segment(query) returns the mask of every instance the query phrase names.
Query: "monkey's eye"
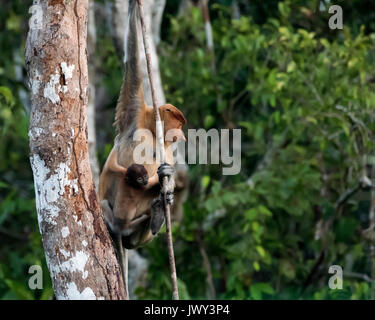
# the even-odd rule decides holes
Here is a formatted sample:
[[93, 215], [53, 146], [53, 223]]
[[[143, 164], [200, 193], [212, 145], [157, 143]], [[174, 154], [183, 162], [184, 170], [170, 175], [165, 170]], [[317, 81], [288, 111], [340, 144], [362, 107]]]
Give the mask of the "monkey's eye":
[[171, 112], [171, 110], [170, 109], [166, 109], [166, 111]]
[[138, 179], [137, 177], [137, 182], [141, 183], [142, 182], [142, 178], [140, 176]]
[[143, 178], [145, 181], [149, 178], [148, 177], [147, 175], [144, 175]]

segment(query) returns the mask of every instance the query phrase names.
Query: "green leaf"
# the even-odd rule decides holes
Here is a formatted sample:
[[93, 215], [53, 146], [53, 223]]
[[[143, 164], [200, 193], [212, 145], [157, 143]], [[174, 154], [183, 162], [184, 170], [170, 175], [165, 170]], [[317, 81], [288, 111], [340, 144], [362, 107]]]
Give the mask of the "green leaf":
[[260, 246], [256, 246], [256, 249], [261, 257], [264, 257], [266, 253], [265, 252], [264, 248]]
[[203, 188], [206, 189], [208, 186], [210, 182], [210, 176], [205, 175], [205, 176], [202, 177], [201, 182]]
[[254, 260], [253, 265], [255, 271], [259, 271], [260, 270], [260, 266], [258, 262], [256, 260], [255, 262]]

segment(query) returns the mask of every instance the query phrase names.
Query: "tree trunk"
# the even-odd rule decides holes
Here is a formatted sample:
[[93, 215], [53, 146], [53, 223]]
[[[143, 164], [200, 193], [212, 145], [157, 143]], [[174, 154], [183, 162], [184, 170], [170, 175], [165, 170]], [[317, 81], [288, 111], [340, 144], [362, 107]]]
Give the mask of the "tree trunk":
[[99, 164], [96, 151], [96, 106], [95, 100], [96, 95], [95, 84], [95, 58], [94, 58], [96, 42], [96, 35], [95, 12], [94, 7], [95, 5], [94, 0], [89, 0], [88, 32], [87, 37], [87, 48], [89, 64], [88, 66], [89, 82], [88, 112], [88, 139], [89, 151], [90, 165], [96, 189], [98, 190], [100, 169], [99, 171]]
[[38, 4], [43, 14], [42, 29], [31, 28], [28, 34], [26, 49], [26, 62], [31, 90], [31, 115], [29, 131], [30, 143], [30, 159], [34, 177], [39, 228], [41, 233], [48, 266], [57, 299], [124, 299], [124, 293], [120, 269], [107, 231], [102, 218], [90, 168], [87, 131], [88, 77], [86, 46], [88, 0], [42, 0]]

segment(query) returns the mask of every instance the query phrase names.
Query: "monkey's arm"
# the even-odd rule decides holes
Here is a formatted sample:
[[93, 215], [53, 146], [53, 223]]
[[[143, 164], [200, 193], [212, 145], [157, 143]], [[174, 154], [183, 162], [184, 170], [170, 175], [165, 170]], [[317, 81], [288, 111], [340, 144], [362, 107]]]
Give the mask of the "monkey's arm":
[[128, 236], [132, 234], [136, 231], [136, 227], [148, 218], [150, 217], [144, 213], [142, 216], [136, 218], [129, 222], [125, 222], [122, 228], [121, 233], [124, 236]]
[[106, 200], [101, 200], [100, 204], [101, 206], [103, 216], [105, 224], [107, 225], [107, 229], [108, 228], [113, 232], [115, 232], [113, 224], [113, 213], [108, 202], [108, 200], [104, 199]]
[[165, 164], [160, 165], [156, 174], [150, 178], [149, 177], [148, 183], [145, 188], [145, 190], [147, 190], [159, 183], [162, 185], [164, 177], [168, 177], [168, 181], [167, 190], [172, 192], [173, 194], [174, 184], [174, 179], [171, 179], [171, 176], [174, 175], [175, 171], [173, 167], [167, 163], [163, 163]]
[[151, 188], [157, 184], [159, 183], [159, 178], [158, 174], [153, 175], [155, 176], [150, 177], [146, 186], [145, 185], [145, 190], [147, 190]]
[[126, 168], [118, 164], [118, 153], [114, 146], [109, 155], [105, 164], [104, 169], [106, 169], [114, 173], [124, 174], [125, 175], [127, 170]]

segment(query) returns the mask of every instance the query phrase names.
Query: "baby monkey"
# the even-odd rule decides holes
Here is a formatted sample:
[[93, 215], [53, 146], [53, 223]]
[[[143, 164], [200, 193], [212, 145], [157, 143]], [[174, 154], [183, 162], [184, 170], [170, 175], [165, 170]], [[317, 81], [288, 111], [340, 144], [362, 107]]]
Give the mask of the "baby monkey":
[[167, 186], [167, 192], [165, 196], [166, 201], [171, 205], [173, 201], [173, 193], [174, 181], [171, 177], [174, 173], [174, 168], [165, 163], [158, 167], [157, 176], [149, 178], [148, 172], [144, 166], [139, 164], [131, 164], [127, 169], [124, 178], [114, 188], [122, 196], [116, 199], [111, 197], [101, 201], [104, 217], [110, 233], [115, 242], [118, 252], [124, 279], [125, 290], [128, 296], [128, 266], [127, 249], [124, 250], [123, 237], [127, 238], [137, 231], [142, 222], [149, 219], [150, 230], [153, 236], [159, 231], [164, 222], [164, 197], [162, 193], [158, 198], [153, 200], [151, 207], [151, 215], [143, 214], [137, 217], [137, 208], [144, 200], [144, 192], [154, 185], [154, 181], [158, 184], [156, 177], [161, 185], [163, 177], [167, 176], [169, 182]]
[[[123, 198], [121, 202], [121, 207], [128, 209], [121, 212], [125, 215], [121, 217], [114, 217], [113, 225], [115, 230], [117, 229], [123, 236], [127, 236], [133, 233], [136, 226], [145, 220], [146, 216], [136, 217], [137, 205], [143, 200], [144, 196], [143, 192], [147, 187], [149, 180], [149, 176], [145, 166], [138, 164], [133, 164], [127, 168], [125, 176], [125, 182], [127, 186], [126, 190], [123, 194]], [[155, 235], [161, 228], [164, 222], [164, 210], [163, 197], [161, 194], [158, 198], [153, 200], [151, 208], [151, 218], [150, 225], [152, 234]], [[166, 199], [169, 204], [173, 204], [173, 193], [171, 192], [166, 194]], [[163, 165], [161, 165], [158, 171], [163, 171]]]
[[148, 183], [149, 178], [148, 173], [144, 166], [139, 164], [132, 164], [127, 170], [125, 177], [125, 180], [127, 184], [135, 189], [143, 189]]
[[[135, 205], [141, 200], [142, 196], [136, 197], [140, 194], [135, 190], [147, 188], [148, 180], [148, 175], [147, 171], [143, 165], [136, 164], [132, 164], [128, 169], [125, 177], [126, 183], [134, 189], [133, 191], [130, 190], [132, 201]], [[165, 210], [164, 201], [164, 195], [161, 193], [158, 198], [154, 199], [151, 206], [151, 215], [150, 228], [153, 235], [157, 234], [160, 229], [163, 225], [165, 220], [164, 214]], [[173, 192], [167, 190], [167, 194], [165, 195], [167, 203], [171, 205], [173, 204], [174, 197]], [[163, 171], [165, 165], [160, 165], [158, 172], [159, 176], [162, 176], [161, 171]], [[162, 185], [162, 181], [160, 181], [160, 185]]]

